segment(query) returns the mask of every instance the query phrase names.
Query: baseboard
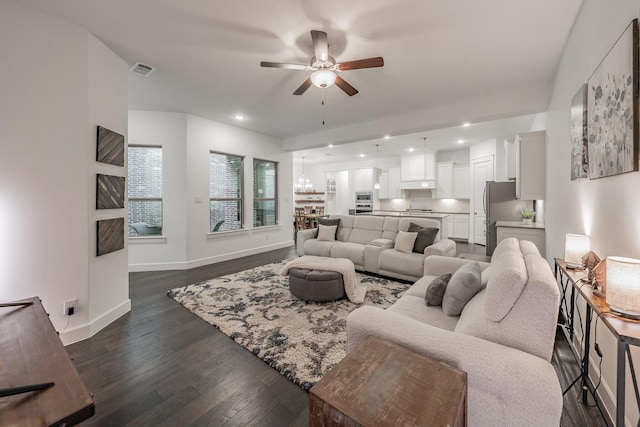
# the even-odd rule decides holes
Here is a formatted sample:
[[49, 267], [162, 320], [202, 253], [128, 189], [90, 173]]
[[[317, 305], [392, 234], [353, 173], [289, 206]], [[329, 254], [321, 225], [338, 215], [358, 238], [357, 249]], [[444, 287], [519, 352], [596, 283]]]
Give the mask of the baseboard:
[[88, 323], [71, 328], [60, 333], [59, 337], [63, 344], [66, 346], [89, 338], [131, 310], [131, 300], [127, 299], [120, 304]]
[[291, 240], [270, 245], [233, 252], [184, 262], [149, 263], [143, 264], [129, 264], [129, 272], [169, 271], [170, 270], [185, 270], [243, 257], [279, 249], [290, 247], [294, 245], [294, 241]]

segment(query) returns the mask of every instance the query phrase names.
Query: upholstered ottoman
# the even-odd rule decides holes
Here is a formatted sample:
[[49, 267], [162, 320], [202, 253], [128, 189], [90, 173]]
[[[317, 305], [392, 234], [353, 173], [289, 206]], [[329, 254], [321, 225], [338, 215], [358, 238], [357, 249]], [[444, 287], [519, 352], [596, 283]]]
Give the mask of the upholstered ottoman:
[[289, 269], [289, 282], [290, 292], [299, 299], [313, 301], [330, 301], [340, 299], [345, 296], [343, 277], [341, 273], [321, 270], [313, 270], [293, 267]]

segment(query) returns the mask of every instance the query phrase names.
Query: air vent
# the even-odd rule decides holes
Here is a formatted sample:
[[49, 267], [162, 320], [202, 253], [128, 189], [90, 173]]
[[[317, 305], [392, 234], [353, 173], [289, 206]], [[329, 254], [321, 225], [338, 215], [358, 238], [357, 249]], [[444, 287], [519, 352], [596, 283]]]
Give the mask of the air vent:
[[147, 76], [155, 70], [155, 67], [141, 63], [142, 62], [136, 62], [129, 70], [137, 74], [145, 77]]

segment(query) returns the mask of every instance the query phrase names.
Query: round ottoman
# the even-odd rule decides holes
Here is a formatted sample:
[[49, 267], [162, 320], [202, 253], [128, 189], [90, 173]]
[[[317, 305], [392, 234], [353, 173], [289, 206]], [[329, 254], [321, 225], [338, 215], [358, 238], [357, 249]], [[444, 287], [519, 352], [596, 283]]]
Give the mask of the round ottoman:
[[289, 282], [290, 292], [299, 299], [313, 301], [330, 301], [340, 299], [345, 296], [343, 277], [341, 273], [334, 272], [330, 271], [314, 270], [299, 268], [289, 268]]

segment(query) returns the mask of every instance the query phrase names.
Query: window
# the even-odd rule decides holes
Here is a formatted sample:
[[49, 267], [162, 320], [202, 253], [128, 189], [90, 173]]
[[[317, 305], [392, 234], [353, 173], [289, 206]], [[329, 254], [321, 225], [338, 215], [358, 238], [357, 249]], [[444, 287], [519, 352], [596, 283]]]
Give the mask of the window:
[[242, 229], [244, 224], [243, 205], [243, 157], [233, 155], [214, 152], [210, 152], [209, 163], [210, 232], [215, 232]]
[[274, 225], [278, 223], [277, 201], [277, 163], [269, 161], [254, 159], [253, 164], [253, 186], [254, 190], [253, 215], [253, 226], [257, 227]]
[[162, 197], [163, 187], [162, 164], [162, 147], [154, 146], [141, 146], [129, 145], [128, 150], [128, 198], [129, 236], [162, 235], [163, 215]]

